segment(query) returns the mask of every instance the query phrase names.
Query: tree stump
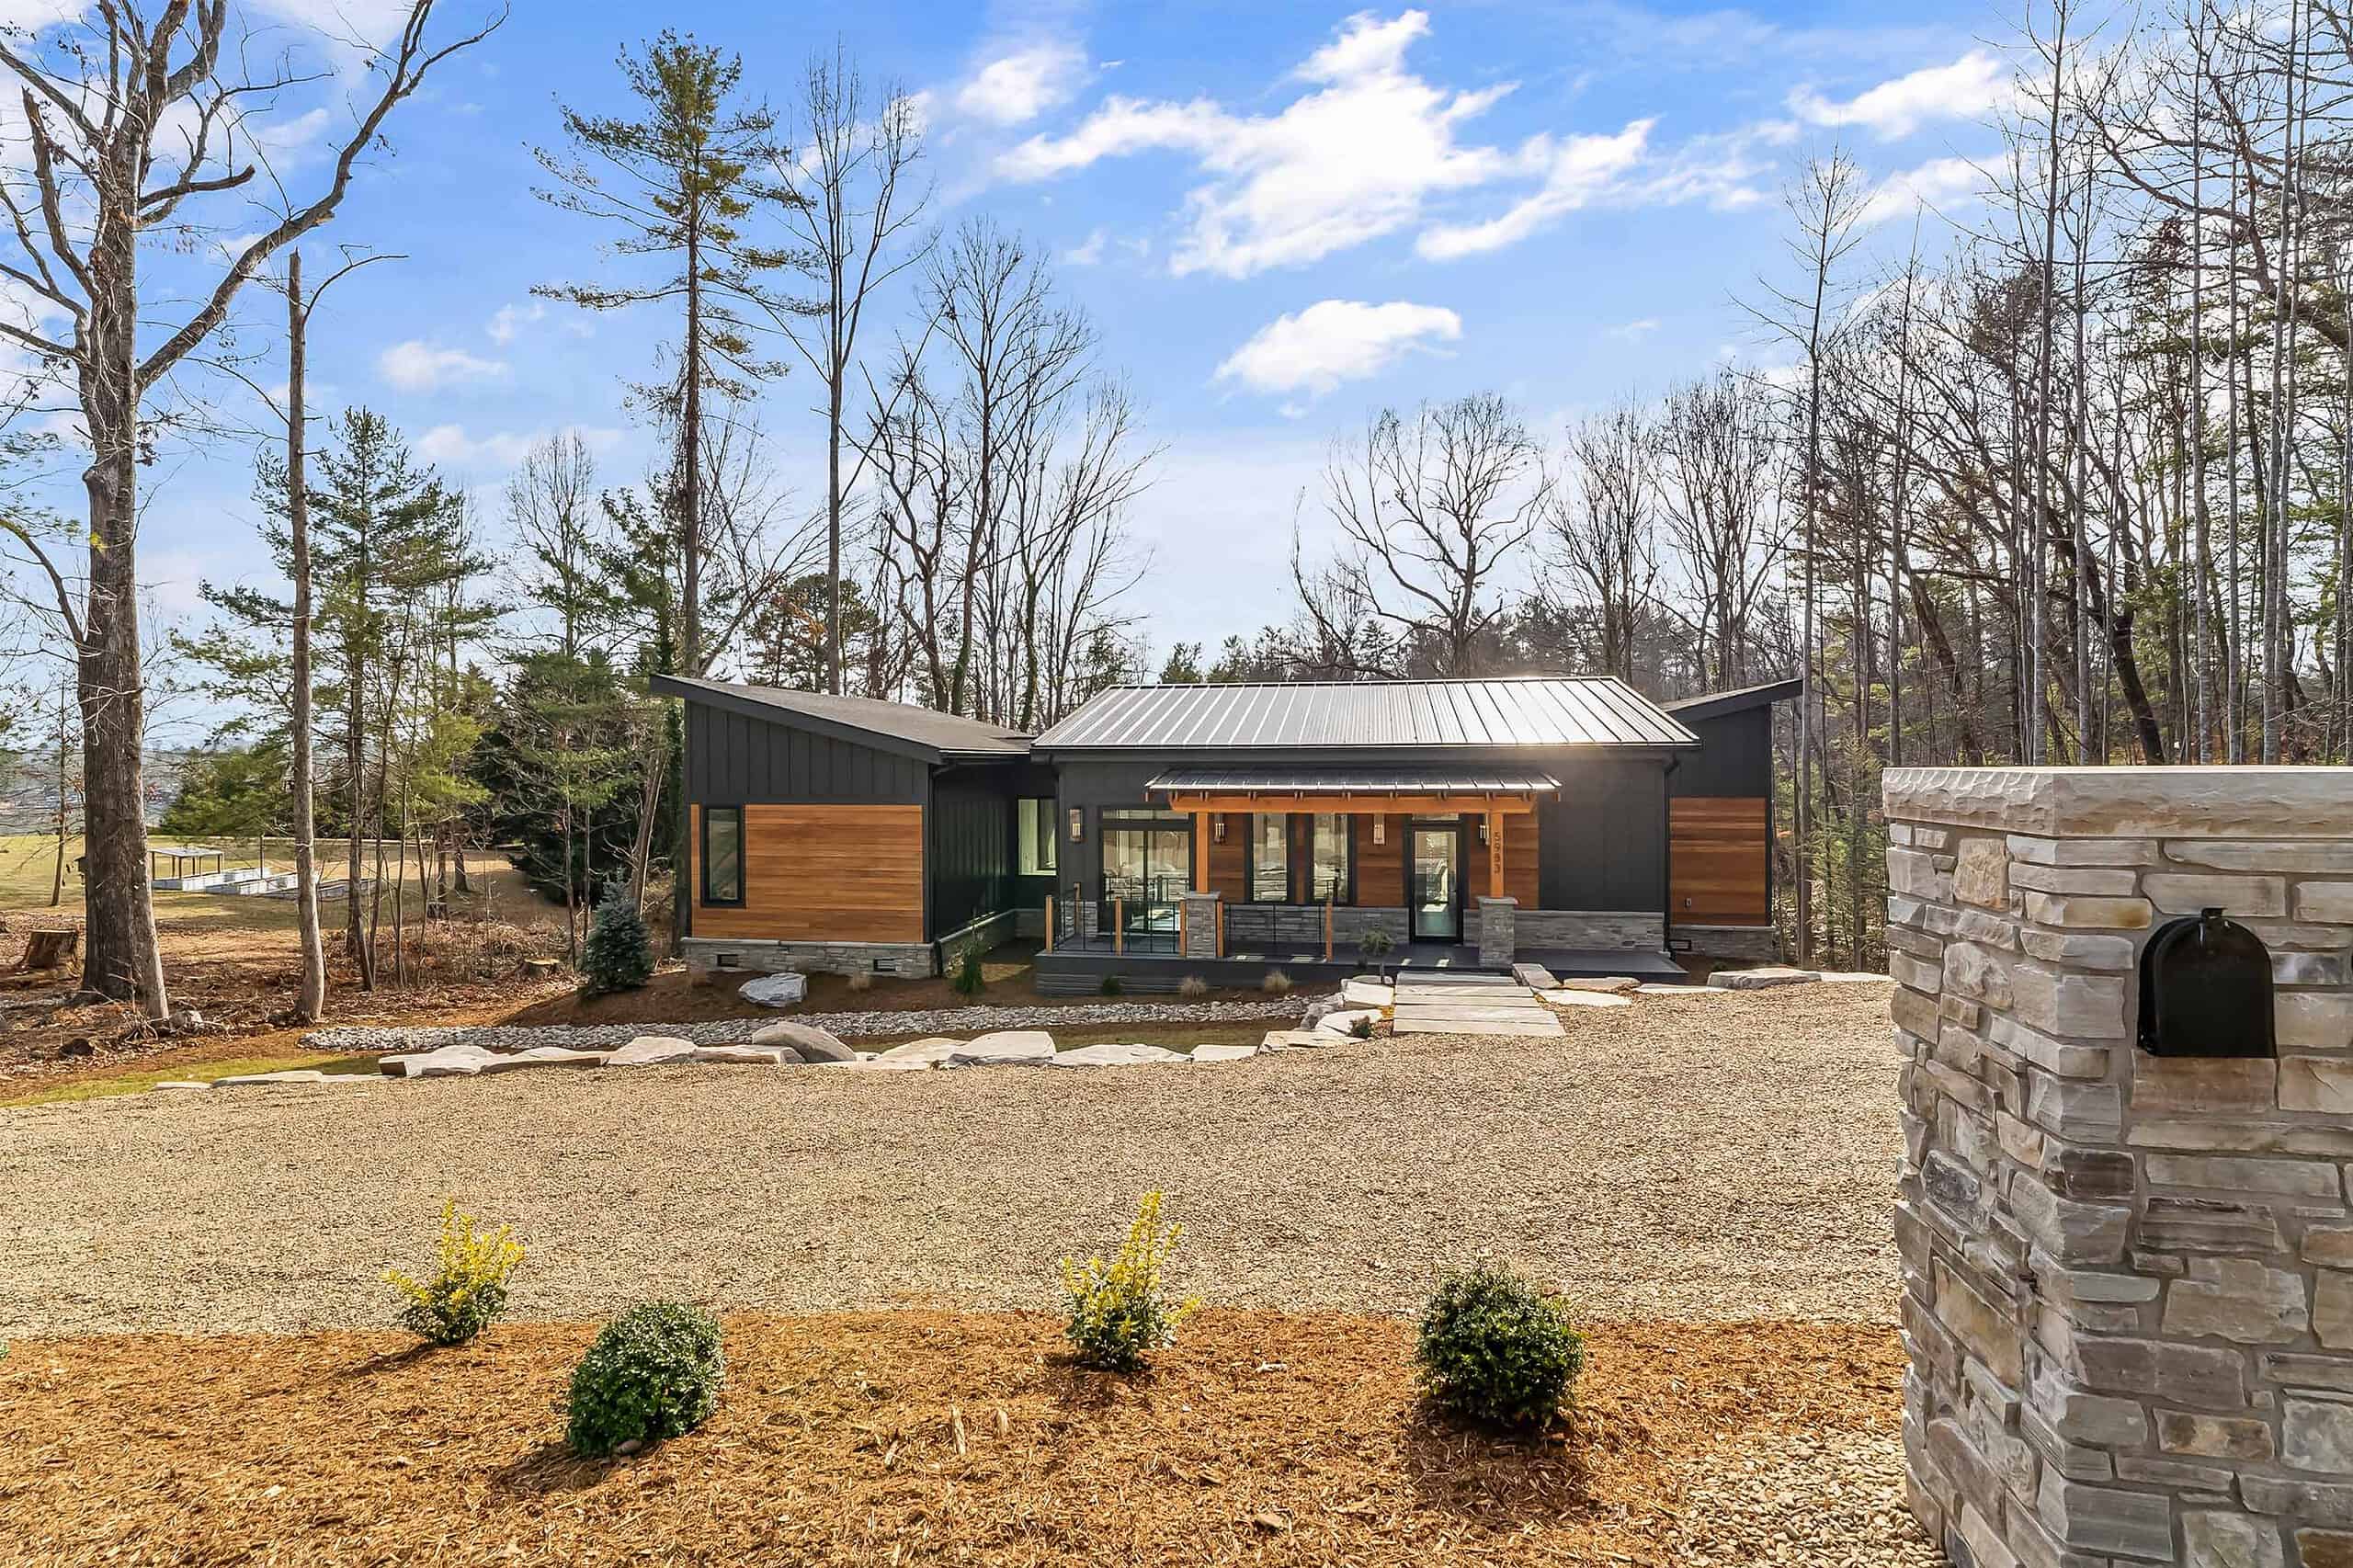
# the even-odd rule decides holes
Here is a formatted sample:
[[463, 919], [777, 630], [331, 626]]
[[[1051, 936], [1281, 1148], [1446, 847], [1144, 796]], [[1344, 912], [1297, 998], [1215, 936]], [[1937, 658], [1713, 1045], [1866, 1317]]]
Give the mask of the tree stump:
[[21, 970], [30, 971], [52, 970], [64, 967], [78, 948], [79, 930], [75, 926], [63, 929], [36, 930], [30, 933], [27, 949], [19, 966]]

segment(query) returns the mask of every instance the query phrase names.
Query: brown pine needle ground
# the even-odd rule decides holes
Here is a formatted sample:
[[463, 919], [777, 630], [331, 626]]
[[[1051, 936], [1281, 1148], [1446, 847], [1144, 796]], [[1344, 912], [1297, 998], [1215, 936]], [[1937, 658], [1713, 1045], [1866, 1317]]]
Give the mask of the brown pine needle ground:
[[1646, 1564], [1681, 1562], [1924, 1564], [1935, 1561], [1901, 1512], [1896, 1391], [1902, 1356], [1887, 1329], [1856, 1324], [1620, 1324], [1596, 1329], [1574, 1415], [1542, 1439], [1505, 1441], [1428, 1418], [1414, 1399], [1409, 1325], [1381, 1317], [1211, 1311], [1134, 1382], [1074, 1370], [1044, 1316], [907, 1312], [729, 1319], [728, 1385], [716, 1416], [699, 1432], [627, 1460], [581, 1461], [561, 1444], [563, 1390], [591, 1324], [503, 1324], [469, 1347], [437, 1351], [384, 1332], [202, 1337], [129, 1335], [20, 1341], [0, 1366], [0, 1539], [10, 1560], [49, 1562], [1018, 1564]]

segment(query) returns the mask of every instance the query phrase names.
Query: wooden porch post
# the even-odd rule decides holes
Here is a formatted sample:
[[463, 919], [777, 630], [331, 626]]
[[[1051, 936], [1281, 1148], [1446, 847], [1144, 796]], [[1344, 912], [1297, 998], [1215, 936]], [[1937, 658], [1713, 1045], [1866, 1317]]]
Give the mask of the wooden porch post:
[[1045, 899], [1045, 938], [1043, 949], [1050, 951], [1053, 949], [1055, 936], [1055, 903], [1053, 895], [1050, 892]]
[[1488, 835], [1488, 897], [1504, 897], [1504, 825], [1506, 819], [1503, 812], [1491, 808], [1487, 813]]
[[1211, 812], [1199, 812], [1193, 814], [1193, 870], [1192, 892], [1208, 892], [1210, 887], [1210, 852], [1212, 826], [1212, 816]]

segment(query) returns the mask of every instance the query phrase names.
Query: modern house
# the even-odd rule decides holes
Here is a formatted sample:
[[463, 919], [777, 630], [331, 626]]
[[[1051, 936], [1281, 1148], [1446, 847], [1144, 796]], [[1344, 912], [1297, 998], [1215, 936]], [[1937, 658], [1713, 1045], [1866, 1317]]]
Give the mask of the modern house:
[[1797, 694], [1791, 681], [1661, 708], [1609, 677], [1118, 687], [1033, 738], [908, 705], [665, 676], [656, 688], [686, 699], [686, 789], [692, 822], [688, 955], [699, 966], [929, 974], [1017, 934], [1044, 937], [1040, 983], [1093, 990], [1110, 972], [1143, 989], [1197, 973], [1214, 981], [1253, 983], [1268, 966], [1354, 968], [1368, 932], [1386, 933], [1394, 961], [1491, 968], [1530, 958], [1569, 972], [1677, 972], [1670, 953], [1770, 957], [1771, 704]]

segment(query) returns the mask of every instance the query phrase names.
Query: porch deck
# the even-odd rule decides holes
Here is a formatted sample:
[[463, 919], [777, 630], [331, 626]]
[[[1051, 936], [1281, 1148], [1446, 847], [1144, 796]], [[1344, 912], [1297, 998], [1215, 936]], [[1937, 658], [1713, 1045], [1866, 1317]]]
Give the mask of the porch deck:
[[[1053, 994], [1086, 994], [1099, 990], [1104, 976], [1118, 975], [1124, 989], [1142, 994], [1174, 992], [1187, 976], [1197, 976], [1217, 987], [1257, 986], [1268, 970], [1280, 969], [1298, 985], [1334, 982], [1370, 971], [1376, 965], [1350, 951], [1336, 950], [1328, 961], [1318, 949], [1303, 952], [1235, 951], [1222, 959], [1182, 958], [1173, 946], [1131, 938], [1124, 952], [1074, 948], [1040, 951], [1034, 961], [1038, 990]], [[1522, 949], [1516, 951], [1515, 962], [1540, 964], [1561, 979], [1622, 976], [1674, 983], [1688, 981], [1688, 971], [1666, 953], [1616, 949]], [[1381, 962], [1392, 975], [1507, 972], [1482, 968], [1475, 947], [1413, 942], [1395, 949]]]

